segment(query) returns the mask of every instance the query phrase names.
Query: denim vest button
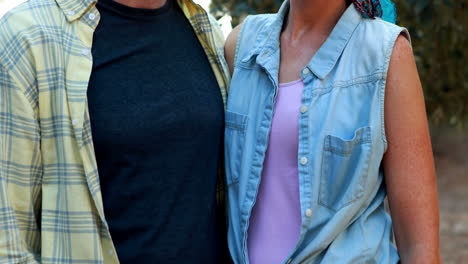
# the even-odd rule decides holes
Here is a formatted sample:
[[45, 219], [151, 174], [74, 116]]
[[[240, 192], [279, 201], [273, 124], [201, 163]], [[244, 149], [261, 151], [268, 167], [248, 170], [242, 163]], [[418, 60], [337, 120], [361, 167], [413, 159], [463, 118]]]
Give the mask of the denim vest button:
[[300, 161], [300, 162], [302, 165], [306, 165], [308, 162], [308, 161], [307, 157], [302, 157]]

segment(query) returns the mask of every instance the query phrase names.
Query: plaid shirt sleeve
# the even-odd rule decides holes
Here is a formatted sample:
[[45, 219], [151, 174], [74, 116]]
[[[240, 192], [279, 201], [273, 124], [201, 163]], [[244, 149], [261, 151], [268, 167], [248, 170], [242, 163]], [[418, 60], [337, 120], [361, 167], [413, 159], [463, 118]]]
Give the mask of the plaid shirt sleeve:
[[[15, 80], [5, 66], [0, 64], [0, 263], [35, 263], [40, 251], [40, 230], [38, 225], [39, 219], [42, 168], [41, 162], [39, 128], [31, 98], [18, 82], [28, 83], [28, 80]], [[0, 42], [0, 46], [5, 47], [4, 43]]]

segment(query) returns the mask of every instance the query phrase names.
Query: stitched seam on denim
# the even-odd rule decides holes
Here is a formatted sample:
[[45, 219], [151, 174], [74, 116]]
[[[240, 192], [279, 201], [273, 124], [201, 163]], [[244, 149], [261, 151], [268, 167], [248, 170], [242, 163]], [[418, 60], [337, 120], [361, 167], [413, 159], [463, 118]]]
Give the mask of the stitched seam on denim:
[[[230, 128], [241, 131], [241, 132], [245, 132], [247, 126], [248, 118], [247, 116], [230, 111], [227, 111], [226, 114], [226, 119], [227, 119], [232, 116], [240, 117], [240, 120], [235, 118], [231, 118], [236, 121], [234, 121], [226, 120], [225, 123], [226, 128]], [[237, 121], [239, 122], [234, 122]]]
[[[326, 138], [327, 141], [325, 145], [324, 150], [339, 154], [344, 154], [344, 155], [353, 153], [352, 152], [352, 148], [356, 146], [356, 145], [360, 145], [372, 142], [372, 138], [370, 130], [371, 128], [369, 127], [365, 127], [367, 128], [364, 128], [359, 136], [359, 138], [350, 140], [344, 140], [338, 137], [329, 135]], [[331, 141], [332, 138], [336, 138], [334, 139], [340, 141], [345, 145], [346, 150], [342, 150], [337, 147], [332, 146]]]
[[312, 92], [320, 91], [325, 90], [336, 88], [346, 88], [352, 86], [371, 82], [376, 81], [383, 78], [382, 75], [385, 71], [378, 71], [371, 74], [358, 77], [345, 81], [337, 81], [331, 84], [324, 87], [320, 87], [312, 88]]
[[[319, 96], [327, 94], [331, 92], [335, 89], [341, 89], [341, 88], [345, 89], [349, 88], [353, 86], [370, 83], [378, 81], [378, 80], [382, 78], [371, 78], [373, 79], [369, 79], [357, 82], [351, 83], [345, 84], [347, 85], [336, 86], [330, 85], [326, 87], [318, 88], [312, 88], [311, 94], [315, 96]], [[377, 73], [380, 74], [382, 73]]]
[[[264, 68], [256, 64], [251, 65], [246, 62], [239, 62], [236, 66], [244, 69], [258, 71], [263, 73], [264, 72]], [[255, 58], [257, 56], [255, 56], [251, 58]], [[248, 60], [250, 61], [253, 59]]]
[[245, 125], [243, 124], [238, 124], [231, 122], [226, 122], [226, 128], [229, 128], [243, 132], [245, 131]]
[[[326, 200], [324, 199], [326, 198], [322, 199], [322, 177], [325, 177], [325, 171], [324, 173], [325, 164], [325, 160], [326, 158], [324, 154], [322, 154], [321, 168], [320, 173], [319, 190], [318, 202], [319, 204], [328, 208], [332, 210], [334, 210], [322, 202], [322, 200]], [[328, 144], [326, 142], [325, 140], [324, 146]]]
[[335, 212], [336, 212], [353, 203], [357, 200], [361, 198], [363, 195], [362, 193], [351, 200], [343, 204], [336, 208], [336, 209], [331, 207], [330, 205], [324, 204], [324, 203], [320, 198], [319, 203], [319, 204]]

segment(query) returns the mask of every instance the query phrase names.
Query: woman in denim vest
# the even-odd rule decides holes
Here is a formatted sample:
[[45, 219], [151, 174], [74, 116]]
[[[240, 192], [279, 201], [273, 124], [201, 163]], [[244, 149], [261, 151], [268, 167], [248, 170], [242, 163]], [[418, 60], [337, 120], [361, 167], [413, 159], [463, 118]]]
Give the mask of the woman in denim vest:
[[[312, 263], [412, 263], [440, 263], [438, 230], [439, 218], [435, 173], [422, 90], [410, 44], [410, 38], [406, 29], [394, 25], [395, 11], [392, 2], [373, 0], [290, 0], [285, 2], [277, 14], [250, 16], [230, 34], [226, 44], [226, 58], [233, 74], [227, 108], [225, 139], [226, 171], [228, 187], [229, 229], [229, 246], [234, 262], [239, 264]], [[388, 194], [391, 216], [385, 211], [384, 202]], [[393, 229], [397, 247], [392, 244]]]

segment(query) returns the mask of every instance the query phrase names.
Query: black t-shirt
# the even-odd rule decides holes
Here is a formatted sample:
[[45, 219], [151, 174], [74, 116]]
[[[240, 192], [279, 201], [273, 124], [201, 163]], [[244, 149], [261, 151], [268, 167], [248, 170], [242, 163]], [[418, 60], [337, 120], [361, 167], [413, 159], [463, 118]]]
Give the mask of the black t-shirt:
[[95, 32], [92, 51], [94, 63], [88, 91], [88, 98], [93, 138], [99, 173], [106, 217], [119, 258], [123, 264], [144, 263], [217, 263], [221, 245], [219, 240], [216, 219], [216, 184], [223, 132], [224, 114], [221, 93], [208, 59], [189, 22], [175, 1], [169, 0], [163, 7], [153, 10], [131, 8], [110, 0], [99, 0], [97, 6], [101, 16], [100, 23]]

